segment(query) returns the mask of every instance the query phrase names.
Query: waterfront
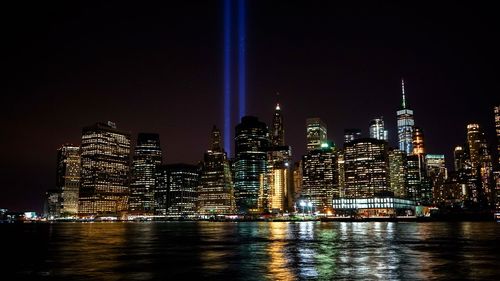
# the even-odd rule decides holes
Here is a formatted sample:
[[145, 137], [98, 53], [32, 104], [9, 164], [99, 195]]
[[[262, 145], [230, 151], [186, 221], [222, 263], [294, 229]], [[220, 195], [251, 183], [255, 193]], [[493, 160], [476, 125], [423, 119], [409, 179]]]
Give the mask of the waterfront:
[[213, 222], [157, 222], [123, 223], [104, 223], [5, 224], [0, 226], [0, 236], [3, 244], [2, 259], [2, 276], [11, 276], [12, 280], [170, 280], [181, 278], [212, 280], [323, 280], [347, 279], [370, 280], [402, 280], [457, 279], [500, 280], [498, 262], [500, 255], [500, 224], [492, 222], [431, 222], [427, 223], [403, 222], [244, 222], [233, 223]]

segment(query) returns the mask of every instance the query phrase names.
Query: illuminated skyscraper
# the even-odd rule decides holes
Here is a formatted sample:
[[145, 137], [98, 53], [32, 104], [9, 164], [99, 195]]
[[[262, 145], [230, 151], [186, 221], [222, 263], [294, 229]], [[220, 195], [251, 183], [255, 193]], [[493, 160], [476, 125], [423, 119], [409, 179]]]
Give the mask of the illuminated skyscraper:
[[421, 127], [414, 127], [413, 138], [413, 143], [412, 141], [413, 149], [412, 154], [416, 155], [420, 155], [423, 156], [425, 152], [424, 139], [424, 135], [422, 129], [419, 128]]
[[293, 183], [293, 196], [291, 200], [292, 205], [296, 203], [298, 200], [302, 192], [303, 173], [302, 170], [302, 160], [295, 162], [293, 166], [293, 177], [292, 181]]
[[360, 129], [345, 129], [344, 132], [344, 143], [348, 143], [356, 139], [358, 139], [362, 137], [362, 134]]
[[468, 146], [456, 146], [454, 150], [454, 170], [457, 171], [461, 170], [466, 169], [467, 166], [470, 166], [470, 162], [468, 165], [469, 160], [468, 151]]
[[362, 138], [351, 142], [345, 146], [344, 153], [345, 185], [345, 198], [369, 198], [379, 194], [387, 193], [389, 190], [389, 166], [388, 159], [387, 142], [371, 138]]
[[384, 122], [382, 117], [378, 118], [376, 118], [371, 121], [369, 127], [369, 134], [370, 138], [373, 138], [381, 140], [388, 141], [388, 133], [386, 129], [385, 130]]
[[500, 169], [500, 105], [495, 107], [494, 106], [495, 124], [497, 141], [497, 148], [498, 164]]
[[339, 198], [340, 192], [338, 182], [338, 167], [335, 149], [331, 142], [324, 142], [321, 148], [319, 149], [309, 151], [303, 158], [302, 162], [303, 166], [303, 179], [301, 197], [300, 198], [312, 203], [313, 210], [325, 213], [332, 208], [332, 199]]
[[215, 215], [232, 214], [236, 212], [234, 196], [234, 188], [230, 166], [227, 156], [221, 145], [221, 135], [219, 130], [214, 126], [211, 133], [211, 147], [205, 153], [201, 171], [200, 186], [198, 192], [198, 213], [201, 215]]
[[129, 189], [130, 143], [130, 134], [122, 131], [118, 130], [113, 122], [99, 123], [83, 128], [82, 134], [81, 153], [81, 179], [79, 203], [79, 214], [86, 216], [106, 214], [115, 215], [119, 215], [129, 209], [127, 204]]
[[398, 129], [399, 149], [403, 151], [408, 155], [412, 154], [413, 149], [412, 145], [413, 139], [413, 130], [414, 124], [413, 111], [407, 107], [404, 84], [404, 80], [402, 80], [402, 105], [401, 109], [397, 111], [397, 125]]
[[394, 193], [395, 197], [403, 198], [407, 198], [406, 181], [407, 168], [406, 159], [406, 153], [398, 149], [390, 149], [388, 153], [389, 169], [389, 190]]
[[130, 186], [129, 211], [133, 214], [153, 214], [155, 201], [154, 202], [155, 183], [156, 169], [162, 162], [162, 151], [160, 145], [160, 139], [158, 134], [146, 133], [139, 133], [137, 140], [137, 144], [135, 148], [131, 172], [132, 176], [132, 180]]
[[266, 200], [268, 194], [267, 173], [267, 152], [270, 145], [268, 128], [265, 123], [259, 121], [258, 118], [251, 116], [246, 116], [242, 118], [241, 123], [236, 126], [235, 146], [236, 158], [234, 164], [234, 170], [235, 192], [236, 205], [239, 213], [247, 214], [250, 213], [261, 213], [268, 204], [261, 200]]
[[483, 132], [480, 129], [479, 124], [469, 124], [467, 127], [467, 139], [469, 150], [470, 162], [471, 160], [472, 175], [480, 178], [482, 189], [491, 207], [495, 203], [495, 198], [493, 180], [492, 158], [488, 148], [488, 145]]
[[174, 218], [192, 218], [196, 216], [197, 191], [199, 184], [199, 169], [197, 166], [185, 164], [171, 164], [167, 165], [161, 165], [157, 170], [156, 181], [157, 179], [157, 191], [155, 195], [157, 201], [156, 206], [156, 213], [159, 215], [163, 215]]
[[78, 206], [80, 182], [80, 147], [67, 144], [58, 149], [57, 160], [57, 177], [56, 182], [57, 190], [59, 190], [61, 198], [60, 199], [61, 206], [60, 207], [60, 216], [70, 216], [77, 215], [78, 211]]
[[307, 152], [318, 149], [321, 149], [321, 144], [327, 140], [327, 127], [325, 123], [319, 118], [308, 118], [306, 121], [306, 125], [307, 147]]
[[277, 104], [275, 110], [273, 118], [272, 128], [271, 139], [271, 144], [274, 146], [284, 146], [285, 144], [285, 134], [284, 129], [283, 118], [279, 104]]
[[442, 187], [446, 180], [447, 180], [448, 174], [445, 164], [445, 156], [443, 155], [431, 154], [427, 154], [425, 157], [426, 168], [427, 176], [430, 182], [432, 189], [433, 198], [435, 202], [440, 201], [435, 199], [442, 195]]

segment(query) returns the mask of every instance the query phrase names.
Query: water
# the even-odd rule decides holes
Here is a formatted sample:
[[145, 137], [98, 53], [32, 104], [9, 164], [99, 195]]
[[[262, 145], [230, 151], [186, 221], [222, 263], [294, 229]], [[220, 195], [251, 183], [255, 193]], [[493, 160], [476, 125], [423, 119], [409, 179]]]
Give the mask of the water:
[[500, 223], [486, 222], [441, 223], [345, 222], [252, 222], [230, 223], [204, 222], [181, 222], [147, 223], [70, 223], [48, 224], [0, 224], [2, 280], [222, 280], [437, 280], [464, 279], [487, 280], [500, 280]]

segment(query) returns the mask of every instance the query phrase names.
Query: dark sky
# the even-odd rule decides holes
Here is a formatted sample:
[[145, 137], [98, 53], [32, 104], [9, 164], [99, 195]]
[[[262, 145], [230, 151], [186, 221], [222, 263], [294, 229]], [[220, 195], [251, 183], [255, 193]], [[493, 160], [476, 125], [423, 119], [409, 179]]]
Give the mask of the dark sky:
[[[124, 2], [84, 3], [45, 1], [34, 3], [16, 1], [1, 8], [2, 90], [1, 129], [0, 207], [16, 210], [41, 210], [44, 191], [55, 184], [56, 149], [65, 142], [80, 144], [81, 127], [100, 121], [113, 120], [121, 128], [135, 135], [139, 132], [160, 132], [166, 162], [195, 163], [203, 158], [212, 124], [223, 127], [222, 96], [223, 30], [221, 1], [188, 2], [165, 1], [162, 5]], [[499, 28], [497, 10], [492, 1], [460, 3], [382, 2], [354, 2], [348, 6], [339, 5], [336, 1], [248, 1], [247, 54], [248, 113], [257, 116], [269, 124], [276, 99], [275, 92], [279, 91], [285, 121], [286, 137], [297, 159], [305, 152], [305, 118], [319, 116], [327, 122], [329, 136], [340, 145], [344, 128], [361, 128], [366, 136], [369, 119], [384, 115], [392, 145], [396, 144], [396, 111], [400, 104], [400, 78], [405, 77], [409, 104], [415, 111], [416, 124], [424, 129], [428, 153], [445, 153], [449, 163], [453, 146], [465, 142], [465, 124], [479, 121], [493, 145], [493, 106], [499, 102]]]

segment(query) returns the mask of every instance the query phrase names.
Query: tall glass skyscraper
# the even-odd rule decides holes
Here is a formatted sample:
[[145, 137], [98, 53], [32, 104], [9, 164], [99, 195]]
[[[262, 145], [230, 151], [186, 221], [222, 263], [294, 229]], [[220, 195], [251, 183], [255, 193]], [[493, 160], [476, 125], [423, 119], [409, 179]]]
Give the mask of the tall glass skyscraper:
[[158, 134], [150, 133], [138, 133], [137, 144], [135, 148], [131, 172], [132, 176], [132, 180], [130, 186], [129, 211], [133, 214], [153, 214], [155, 201], [154, 200], [156, 168], [162, 163], [162, 151], [160, 145], [160, 139]]
[[327, 127], [325, 123], [319, 118], [308, 118], [306, 121], [306, 127], [307, 147], [307, 151], [316, 150], [321, 148], [321, 144], [327, 140]]
[[467, 141], [468, 143], [470, 160], [472, 168], [472, 175], [480, 178], [482, 189], [490, 205], [493, 205], [495, 198], [493, 182], [493, 174], [492, 159], [484, 133], [481, 130], [479, 124], [469, 124], [467, 127]]
[[201, 172], [200, 185], [198, 192], [198, 213], [201, 215], [213, 215], [232, 214], [236, 212], [234, 196], [234, 188], [230, 166], [226, 153], [222, 148], [220, 131], [214, 126], [211, 133], [211, 144], [210, 149], [205, 152], [204, 159]]
[[370, 138], [373, 138], [381, 140], [388, 141], [388, 132], [385, 128], [383, 119], [381, 116], [380, 118], [376, 118], [371, 121], [369, 127], [369, 132]]
[[81, 179], [79, 203], [79, 214], [84, 216], [107, 215], [120, 215], [128, 209], [127, 205], [129, 190], [130, 142], [130, 134], [122, 131], [118, 130], [113, 122], [99, 123], [83, 128], [82, 134], [81, 153]]
[[81, 163], [80, 162], [80, 147], [67, 144], [58, 149], [57, 160], [57, 176], [56, 183], [57, 189], [60, 193], [60, 203], [61, 201], [60, 212], [60, 216], [73, 216], [78, 214], [78, 205], [79, 195]]
[[406, 182], [407, 172], [407, 168], [406, 153], [398, 149], [390, 149], [388, 155], [389, 165], [390, 191], [394, 193], [394, 196], [401, 198], [406, 198], [407, 196]]
[[259, 121], [257, 117], [249, 116], [242, 117], [241, 123], [236, 126], [235, 143], [235, 148], [236, 158], [234, 164], [235, 195], [238, 212], [242, 214], [254, 214], [264, 212], [264, 207], [268, 205], [266, 201], [268, 197], [267, 170], [267, 154], [270, 144], [268, 128], [266, 124]]
[[281, 111], [281, 109], [279, 103], [278, 103], [275, 108], [273, 119], [271, 137], [271, 144], [274, 146], [284, 146], [285, 144], [285, 134], [283, 121], [283, 117]]
[[401, 109], [397, 111], [397, 123], [398, 131], [399, 149], [405, 152], [409, 155], [412, 153], [413, 147], [412, 143], [413, 139], [413, 133], [414, 123], [413, 110], [409, 109], [406, 102], [404, 80], [402, 80], [402, 104]]

